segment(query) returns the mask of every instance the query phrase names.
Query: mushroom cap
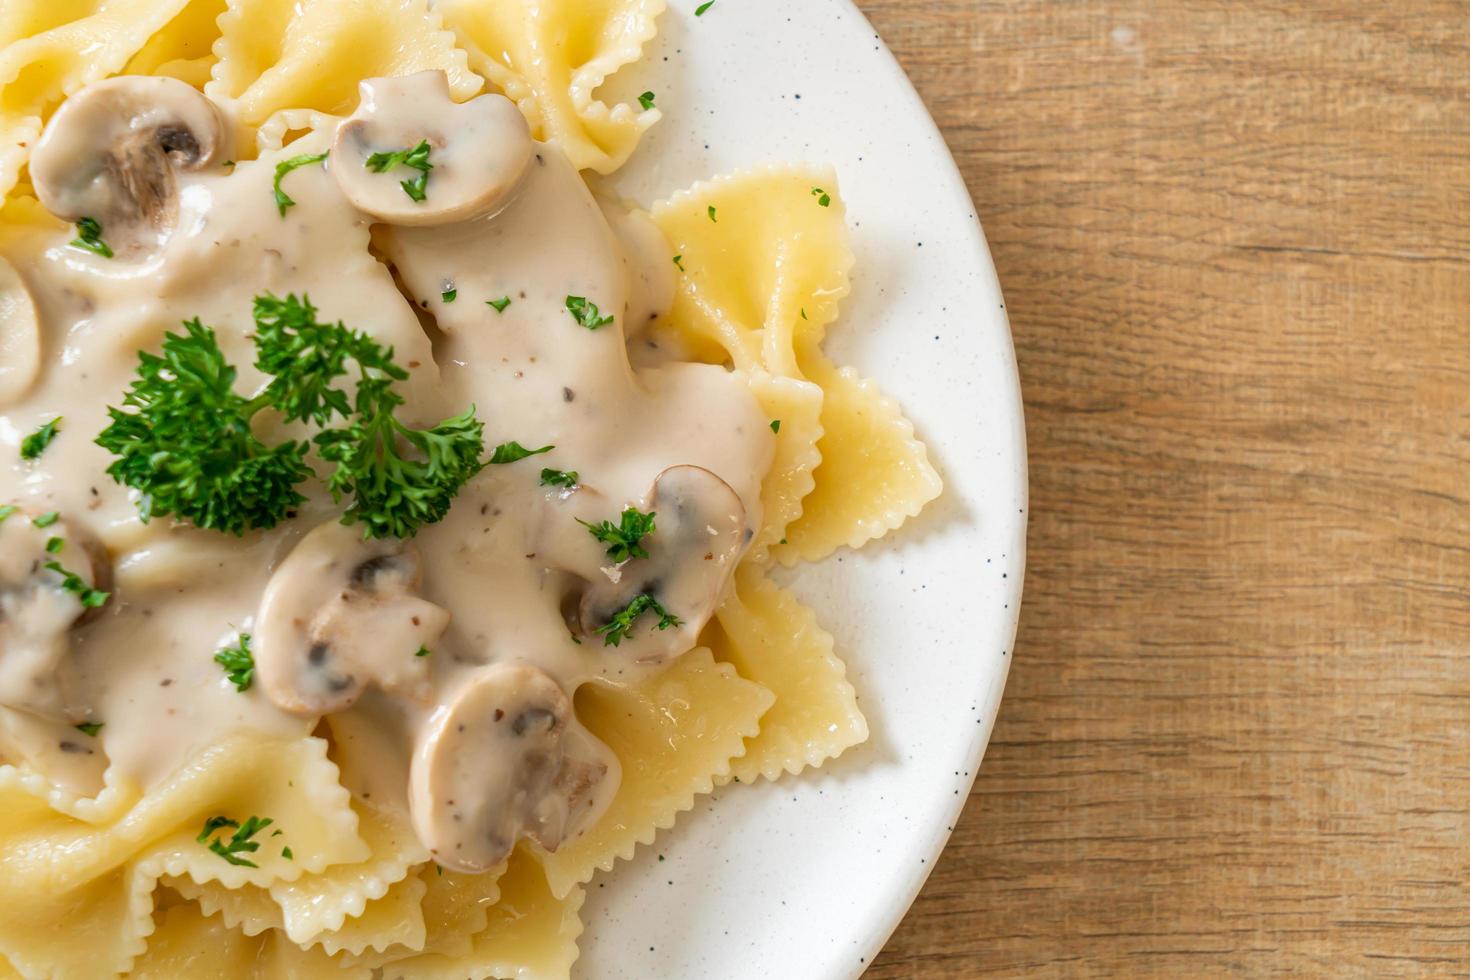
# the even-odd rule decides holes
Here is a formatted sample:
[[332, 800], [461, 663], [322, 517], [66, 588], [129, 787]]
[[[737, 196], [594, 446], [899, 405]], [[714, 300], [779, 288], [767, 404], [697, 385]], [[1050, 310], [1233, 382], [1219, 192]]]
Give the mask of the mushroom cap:
[[554, 851], [572, 828], [571, 813], [606, 775], [606, 765], [569, 756], [565, 738], [574, 719], [570, 698], [547, 673], [523, 663], [497, 663], [476, 671], [430, 719], [417, 748], [410, 772], [410, 807], [415, 831], [440, 865], [462, 872], [484, 872], [504, 859], [522, 836], [530, 837], [544, 848]]
[[750, 537], [745, 509], [738, 495], [724, 480], [708, 469], [691, 465], [668, 467], [656, 478], [644, 509], [655, 514], [655, 531], [642, 541], [649, 558], [631, 560], [621, 565], [616, 583], [608, 578], [593, 579], [581, 598], [578, 617], [584, 635], [593, 637], [641, 595], [649, 595], [680, 624], [661, 629], [656, 611], [644, 612], [617, 646], [618, 653], [640, 663], [661, 663], [693, 647], [700, 632], [721, 601], [727, 583]]
[[[111, 583], [111, 565], [104, 547], [90, 530], [61, 518], [43, 528], [35, 526], [32, 516], [18, 511], [0, 522], [0, 704], [51, 718], [68, 719], [85, 717], [85, 712], [75, 702], [66, 666], [70, 631], [101, 614], [101, 609], [84, 607], [77, 594], [63, 587], [63, 575], [46, 565], [53, 562], [78, 576], [88, 587], [107, 591]], [[63, 542], [58, 552], [47, 551], [47, 543], [55, 537]]]
[[[513, 102], [499, 94], [483, 94], [461, 104], [452, 101], [444, 71], [435, 70], [394, 78], [362, 81], [359, 109], [339, 126], [328, 163], [343, 193], [356, 209], [382, 221], [399, 225], [439, 225], [465, 220], [496, 210], [516, 187], [532, 156], [534, 144], [527, 123]], [[374, 153], [410, 150], [423, 141], [430, 145], [430, 168], [423, 201], [415, 201], [400, 184], [419, 173], [403, 165], [380, 173], [368, 168], [367, 161]]]
[[144, 226], [160, 229], [171, 225], [176, 213], [175, 170], [197, 171], [215, 162], [223, 147], [226, 133], [218, 109], [209, 99], [182, 81], [166, 77], [118, 76], [90, 84], [66, 100], [47, 125], [28, 163], [37, 198], [53, 214], [69, 222], [90, 216], [101, 223], [105, 233]]
[[40, 337], [39, 320], [33, 299], [23, 279], [8, 261], [0, 256], [0, 408], [14, 402], [28, 389], [38, 375], [40, 364]]
[[427, 697], [429, 658], [415, 655], [422, 648], [432, 647], [448, 626], [449, 612], [417, 595], [421, 571], [417, 550], [410, 543], [394, 539], [364, 539], [358, 530], [332, 521], [309, 532], [274, 572], [263, 596], [252, 640], [257, 676], [269, 699], [283, 710], [311, 717], [342, 710], [354, 703], [370, 683], [385, 690], [417, 698]]

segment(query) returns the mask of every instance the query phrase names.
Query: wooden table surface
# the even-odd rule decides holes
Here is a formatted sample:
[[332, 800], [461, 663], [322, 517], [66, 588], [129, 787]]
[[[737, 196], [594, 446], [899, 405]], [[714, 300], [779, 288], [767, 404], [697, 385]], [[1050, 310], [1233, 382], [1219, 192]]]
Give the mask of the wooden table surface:
[[859, 0], [916, 83], [965, 171], [1005, 289], [1023, 382], [1031, 458], [1031, 522], [1025, 602], [1007, 694], [975, 791], [944, 857], [868, 978], [952, 978], [985, 974], [1209, 976], [1293, 971], [1330, 976], [1470, 973], [1470, 3], [1441, 0]]

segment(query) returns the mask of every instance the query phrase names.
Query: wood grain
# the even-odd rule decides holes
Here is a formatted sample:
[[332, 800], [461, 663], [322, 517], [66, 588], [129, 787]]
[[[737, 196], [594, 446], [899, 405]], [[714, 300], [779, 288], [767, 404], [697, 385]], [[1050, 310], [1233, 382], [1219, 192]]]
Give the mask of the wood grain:
[[1005, 290], [1024, 384], [1032, 467], [1030, 555], [1020, 637], [995, 737], [963, 819], [924, 893], [868, 975], [873, 980], [986, 975], [1446, 975], [1470, 973], [1470, 264], [1470, 4], [1459, 2], [1164, 0], [859, 0], [945, 129], [975, 198]]

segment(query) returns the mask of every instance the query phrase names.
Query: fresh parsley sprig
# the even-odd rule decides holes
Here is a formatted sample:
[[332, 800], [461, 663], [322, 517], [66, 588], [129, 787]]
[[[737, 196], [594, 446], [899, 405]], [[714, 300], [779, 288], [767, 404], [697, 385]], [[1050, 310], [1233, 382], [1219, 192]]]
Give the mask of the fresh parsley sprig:
[[577, 519], [599, 542], [608, 545], [607, 554], [613, 561], [619, 563], [634, 558], [648, 558], [648, 553], [640, 543], [642, 538], [654, 533], [656, 512], [643, 513], [631, 506], [622, 512], [618, 526], [605, 520], [595, 525], [585, 521]]
[[268, 392], [249, 401], [233, 390], [237, 370], [226, 362], [213, 331], [196, 318], [183, 324], [184, 332], [166, 334], [160, 355], [140, 351], [137, 377], [123, 398], [123, 407], [109, 407], [110, 424], [95, 441], [117, 457], [106, 471], [118, 482], [141, 491], [139, 507], [144, 522], [155, 516], [173, 515], [196, 526], [240, 535], [247, 529], [274, 527], [306, 499], [294, 488], [311, 474], [305, 460], [307, 443], [288, 440], [269, 447], [252, 433], [251, 418], [272, 401]]
[[614, 317], [610, 315], [602, 315], [597, 305], [584, 297], [568, 295], [565, 301], [566, 308], [578, 324], [590, 330], [596, 330], [614, 322]]
[[629, 635], [637, 619], [646, 612], [652, 611], [660, 616], [656, 629], [662, 630], [683, 625], [682, 621], [667, 611], [652, 595], [641, 593], [632, 600], [606, 624], [595, 631], [604, 636], [604, 645], [616, 647]]
[[414, 178], [400, 181], [400, 185], [406, 194], [415, 201], [422, 203], [426, 198], [426, 187], [433, 165], [429, 160], [431, 148], [427, 140], [421, 140], [416, 146], [406, 149], [373, 153], [366, 160], [364, 166], [375, 173], [384, 173], [402, 166], [420, 171]]
[[114, 258], [114, 251], [102, 238], [102, 226], [96, 219], [89, 217], [83, 217], [76, 222], [78, 237], [67, 244], [71, 246], [91, 252], [105, 258]]
[[[261, 818], [251, 815], [243, 824], [224, 816], [216, 816], [208, 819], [196, 839], [199, 843], [208, 842], [209, 849], [232, 865], [254, 868], [259, 867], [254, 862], [238, 855], [242, 853], [254, 853], [260, 848], [260, 842], [250, 839], [274, 822], [271, 818]], [[219, 830], [233, 828], [235, 832], [227, 840], [224, 835], [214, 836]]]
[[[325, 425], [341, 415], [348, 424], [318, 433], [312, 441], [325, 461], [337, 464], [327, 483], [335, 498], [354, 496], [343, 523], [363, 523], [366, 537], [411, 536], [425, 524], [441, 520], [461, 486], [481, 468], [482, 426], [471, 409], [424, 431], [407, 426], [393, 415], [405, 400], [392, 389], [409, 374], [394, 362], [392, 352], [361, 332], [317, 321], [317, 311], [306, 297], [263, 295], [255, 300], [256, 367], [273, 378], [259, 394], [248, 400], [232, 390], [237, 371], [225, 360], [212, 329], [195, 320], [184, 323], [185, 334], [167, 334], [161, 356], [140, 352], [139, 375], [96, 442], [119, 457], [107, 470], [119, 482], [142, 491], [142, 517], [173, 514], [200, 527], [235, 533], [274, 527], [306, 499], [295, 488], [312, 474], [306, 462], [308, 442], [290, 440], [268, 447], [253, 434], [251, 423], [255, 414], [269, 407], [289, 420]], [[356, 366], [356, 386], [352, 399], [333, 382], [349, 373]]]
[[25, 437], [20, 443], [20, 455], [22, 459], [29, 461], [39, 458], [58, 433], [58, 426], [62, 421], [62, 417], [58, 416], [42, 425], [36, 430]]
[[282, 180], [290, 173], [296, 169], [325, 161], [329, 155], [329, 151], [318, 154], [301, 154], [277, 163], [274, 170], [273, 186], [273, 196], [280, 216], [284, 218], [288, 210], [298, 203], [282, 190]]
[[215, 653], [213, 660], [223, 668], [228, 679], [241, 694], [252, 686], [255, 666], [251, 649], [251, 634], [241, 633], [235, 646], [221, 649]]
[[534, 449], [528, 449], [515, 441], [510, 441], [496, 446], [492, 453], [489, 463], [493, 465], [508, 464], [533, 456], [543, 454], [553, 450], [555, 446], [549, 445]]
[[90, 586], [80, 576], [66, 568], [57, 561], [52, 560], [44, 563], [44, 567], [56, 573], [62, 577], [61, 585], [63, 589], [76, 595], [82, 606], [87, 609], [98, 608], [105, 604], [111, 596], [110, 592], [98, 590]]

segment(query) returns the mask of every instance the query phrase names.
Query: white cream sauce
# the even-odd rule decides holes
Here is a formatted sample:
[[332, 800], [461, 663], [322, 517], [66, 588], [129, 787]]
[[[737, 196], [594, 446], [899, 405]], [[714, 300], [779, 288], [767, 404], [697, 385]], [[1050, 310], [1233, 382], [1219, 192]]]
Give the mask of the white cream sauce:
[[[99, 788], [102, 755], [112, 764], [115, 781], [147, 790], [201, 748], [241, 729], [286, 736], [311, 732], [319, 717], [300, 703], [277, 704], [261, 682], [238, 694], [212, 655], [243, 632], [267, 630], [261, 598], [300, 540], [341, 513], [316, 479], [300, 487], [310, 498], [293, 521], [239, 538], [138, 515], [136, 494], [104, 473], [112, 457], [93, 442], [134, 375], [138, 350], [157, 350], [165, 332], [194, 316], [214, 327], [244, 394], [262, 387], [249, 334], [254, 295], [308, 293], [323, 320], [340, 320], [394, 348], [397, 362], [411, 370], [400, 418], [422, 427], [474, 405], [485, 426], [486, 452], [503, 441], [556, 449], [511, 464], [488, 466], [462, 489], [447, 517], [409, 542], [418, 560], [413, 605], [376, 610], [379, 626], [333, 627], [333, 642], [354, 645], [353, 743], [411, 760], [420, 836], [442, 812], [444, 792], [476, 792], [530, 814], [519, 832], [585, 831], [617, 790], [617, 760], [574, 719], [542, 727], [534, 693], [516, 688], [522, 726], [539, 732], [534, 760], [517, 755], [518, 738], [441, 738], [446, 714], [496, 703], [475, 686], [519, 683], [509, 664], [536, 668], [567, 696], [593, 677], [630, 683], [691, 645], [759, 520], [759, 487], [772, 459], [774, 437], [742, 378], [720, 367], [657, 360], [636, 370], [628, 362], [627, 339], [666, 309], [672, 294], [671, 254], [648, 219], [596, 199], [556, 146], [532, 142], [520, 117], [497, 95], [454, 106], [438, 72], [366, 83], [358, 114], [251, 162], [176, 171], [177, 220], [159, 233], [122, 240], [112, 260], [67, 245], [74, 235], [36, 229], [8, 230], [0, 246], [36, 307], [40, 364], [30, 385], [0, 384], [0, 502], [21, 505], [12, 522], [53, 510], [100, 540], [111, 560], [112, 597], [93, 619], [65, 631], [57, 684], [65, 677], [71, 712], [0, 706], [0, 758], [41, 769], [78, 790]], [[616, 522], [626, 506], [657, 510], [670, 536], [645, 538], [661, 568], [688, 568], [671, 549], [699, 546], [687, 517], [732, 528], [716, 574], [655, 576], [637, 560], [618, 568], [576, 519]], [[684, 625], [652, 639], [659, 616], [645, 613], [620, 648], [609, 646], [577, 616], [579, 598], [595, 583], [603, 596], [620, 580], [653, 593]], [[366, 154], [410, 148], [423, 138], [434, 148], [422, 206], [399, 187], [415, 170], [366, 171]], [[371, 772], [371, 759], [351, 751], [343, 780], [406, 804], [409, 780]], [[310, 634], [309, 621], [367, 610], [358, 597], [324, 592], [316, 609], [292, 608], [290, 621]], [[281, 184], [297, 204], [280, 216], [270, 188], [278, 161], [335, 147], [329, 162], [292, 170]], [[56, 415], [62, 432], [35, 462], [19, 458], [20, 440]], [[652, 495], [660, 473], [686, 465], [714, 474], [678, 483], [691, 500]], [[567, 310], [572, 295], [594, 303], [614, 323], [589, 331]], [[542, 467], [578, 473], [577, 488], [541, 486]], [[423, 635], [432, 653], [400, 668], [390, 661]], [[448, 620], [406, 625], [394, 610], [442, 610]], [[439, 828], [437, 859], [456, 867], [452, 846]], [[481, 813], [476, 820], [504, 837], [502, 813]], [[80, 716], [104, 725], [94, 739], [72, 728]], [[0, 690], [15, 649], [0, 646]], [[421, 773], [453, 773], [451, 788]], [[0, 358], [25, 344], [0, 343]], [[536, 768], [561, 764], [558, 777]]]

